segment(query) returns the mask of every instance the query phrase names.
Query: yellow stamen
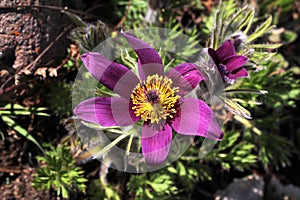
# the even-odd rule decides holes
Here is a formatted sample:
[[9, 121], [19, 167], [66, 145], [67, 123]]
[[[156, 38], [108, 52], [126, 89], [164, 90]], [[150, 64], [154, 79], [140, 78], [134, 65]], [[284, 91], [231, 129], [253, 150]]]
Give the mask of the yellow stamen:
[[132, 98], [133, 105], [132, 109], [134, 110], [136, 116], [140, 116], [145, 122], [149, 120], [153, 123], [157, 123], [162, 119], [166, 120], [167, 117], [172, 118], [174, 113], [176, 113], [174, 106], [180, 97], [174, 93], [178, 93], [179, 89], [176, 87], [171, 88], [172, 80], [166, 77], [155, 75], [146, 77], [148, 78], [144, 81], [139, 83], [134, 89], [131, 95], [131, 100]]

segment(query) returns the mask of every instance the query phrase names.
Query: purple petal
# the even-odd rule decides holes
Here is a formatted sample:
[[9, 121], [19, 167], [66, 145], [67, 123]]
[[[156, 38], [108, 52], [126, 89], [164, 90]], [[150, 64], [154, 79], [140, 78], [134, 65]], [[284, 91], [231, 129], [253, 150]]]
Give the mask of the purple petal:
[[168, 76], [173, 82], [172, 86], [177, 87], [179, 87], [179, 96], [183, 96], [187, 94], [195, 88], [201, 81], [207, 79], [201, 73], [198, 69], [196, 65], [192, 63], [183, 63], [170, 70], [167, 74], [167, 78]]
[[129, 97], [134, 87], [138, 84], [139, 80], [135, 74], [126, 67], [118, 63], [110, 61], [104, 57], [104, 56], [97, 52], [90, 52], [83, 54], [81, 58], [86, 67], [91, 74], [104, 85], [108, 88], [119, 94], [124, 97]]
[[172, 140], [172, 128], [167, 124], [166, 124], [162, 127], [157, 127], [153, 125], [144, 124], [142, 131], [141, 146], [142, 144], [142, 152], [147, 164], [150, 165], [158, 165], [164, 162], [166, 159], [169, 152]]
[[231, 40], [226, 40], [217, 50], [216, 52], [219, 58], [221, 63], [222, 63], [223, 60], [230, 56], [236, 55], [235, 49], [233, 44]]
[[145, 42], [129, 34], [122, 31], [123, 37], [124, 35], [130, 45], [134, 50], [137, 53], [139, 60], [138, 59], [139, 67], [140, 79], [145, 80], [147, 76], [157, 74], [163, 76], [164, 74], [164, 67], [163, 67], [161, 58], [158, 53], [155, 49]]
[[221, 63], [227, 66], [227, 69], [230, 73], [244, 65], [248, 60], [247, 57], [243, 56], [232, 56], [227, 58]]
[[164, 69], [162, 64], [152, 63], [151, 64], [147, 64], [139, 65], [138, 67], [139, 75], [141, 80], [146, 80], [148, 76], [154, 75], [158, 74], [160, 76], [164, 76]]
[[229, 74], [228, 77], [230, 79], [234, 79], [244, 77], [249, 77], [249, 73], [248, 72], [245, 68], [242, 68], [234, 74]]
[[215, 117], [213, 112], [208, 105], [204, 102], [195, 98], [183, 98], [180, 103], [180, 106], [177, 112], [178, 112], [171, 125], [176, 132], [186, 135], [193, 135], [200, 136], [215, 140], [219, 140], [223, 137], [223, 133], [218, 124]]
[[134, 124], [139, 119], [130, 108], [131, 108], [129, 100], [124, 98], [120, 98], [96, 97], [97, 98], [92, 98], [81, 102], [76, 106], [73, 113], [83, 120], [90, 122], [96, 123], [100, 125], [105, 127], [116, 126], [126, 126]]
[[215, 50], [211, 48], [209, 48], [208, 51], [208, 53], [215, 63], [217, 66], [220, 62], [220, 60]]
[[124, 74], [123, 74], [115, 85], [113, 92], [114, 92], [121, 95], [123, 97], [130, 99], [132, 92], [137, 85], [140, 81], [138, 77], [131, 71], [128, 71]]
[[138, 55], [141, 64], [146, 64], [153, 63], [162, 64], [162, 61], [158, 53], [155, 49], [145, 42], [133, 36], [128, 34], [129, 33], [122, 32], [123, 36], [125, 36], [125, 37], [132, 48], [135, 50]]

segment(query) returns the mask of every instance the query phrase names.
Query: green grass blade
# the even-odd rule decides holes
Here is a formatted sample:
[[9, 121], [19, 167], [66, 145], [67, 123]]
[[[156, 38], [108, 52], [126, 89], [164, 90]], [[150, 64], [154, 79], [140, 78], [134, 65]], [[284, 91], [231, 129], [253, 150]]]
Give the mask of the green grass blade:
[[101, 156], [106, 153], [113, 147], [121, 141], [127, 137], [131, 134], [133, 133], [129, 132], [126, 132], [128, 133], [125, 133], [119, 136], [109, 144], [102, 149], [99, 149], [99, 147], [94, 148], [90, 149], [90, 152], [95, 156], [93, 157], [97, 157]]
[[267, 32], [274, 27], [272, 25], [271, 27], [272, 20], [272, 16], [271, 16], [263, 23], [248, 37], [247, 42], [248, 43], [249, 43], [254, 40], [261, 36]]
[[249, 24], [251, 24], [252, 21], [254, 16], [254, 11], [252, 10], [251, 12], [250, 10], [246, 16], [238, 26], [236, 29], [239, 31], [240, 30], [247, 24], [247, 28], [246, 29], [248, 28]]
[[279, 43], [275, 44], [255, 44], [249, 45], [249, 48], [262, 49], [276, 49], [282, 46], [282, 43]]
[[44, 154], [44, 151], [40, 144], [36, 141], [36, 139], [26, 130], [19, 125], [12, 119], [6, 116], [2, 116], [2, 120], [9, 126], [11, 127], [16, 131], [22, 135], [26, 138], [31, 141], [38, 146], [38, 147]]

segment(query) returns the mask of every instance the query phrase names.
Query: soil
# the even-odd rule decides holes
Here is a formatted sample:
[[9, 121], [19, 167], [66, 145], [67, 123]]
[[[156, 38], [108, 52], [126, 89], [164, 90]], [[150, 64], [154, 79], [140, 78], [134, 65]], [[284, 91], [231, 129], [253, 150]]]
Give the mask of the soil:
[[50, 191], [39, 191], [33, 188], [32, 181], [34, 173], [34, 169], [29, 163], [33, 164], [30, 155], [32, 153], [25, 150], [32, 145], [16, 135], [12, 134], [12, 135], [5, 137], [4, 141], [0, 140], [0, 196], [0, 200], [27, 199], [33, 199], [37, 200], [42, 199], [50, 199]]

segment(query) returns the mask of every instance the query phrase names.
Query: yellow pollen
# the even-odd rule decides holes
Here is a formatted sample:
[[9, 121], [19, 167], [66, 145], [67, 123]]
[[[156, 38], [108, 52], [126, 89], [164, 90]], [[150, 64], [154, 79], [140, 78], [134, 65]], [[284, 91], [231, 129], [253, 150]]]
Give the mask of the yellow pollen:
[[176, 113], [174, 106], [180, 97], [180, 96], [176, 95], [179, 91], [178, 87], [171, 88], [172, 80], [166, 77], [155, 75], [146, 77], [148, 78], [145, 81], [141, 82], [136, 86], [132, 92], [131, 97], [133, 104], [132, 108], [136, 116], [140, 117], [145, 121], [150, 120], [151, 123], [157, 123], [162, 119], [166, 120], [167, 117], [172, 118], [174, 113]]

